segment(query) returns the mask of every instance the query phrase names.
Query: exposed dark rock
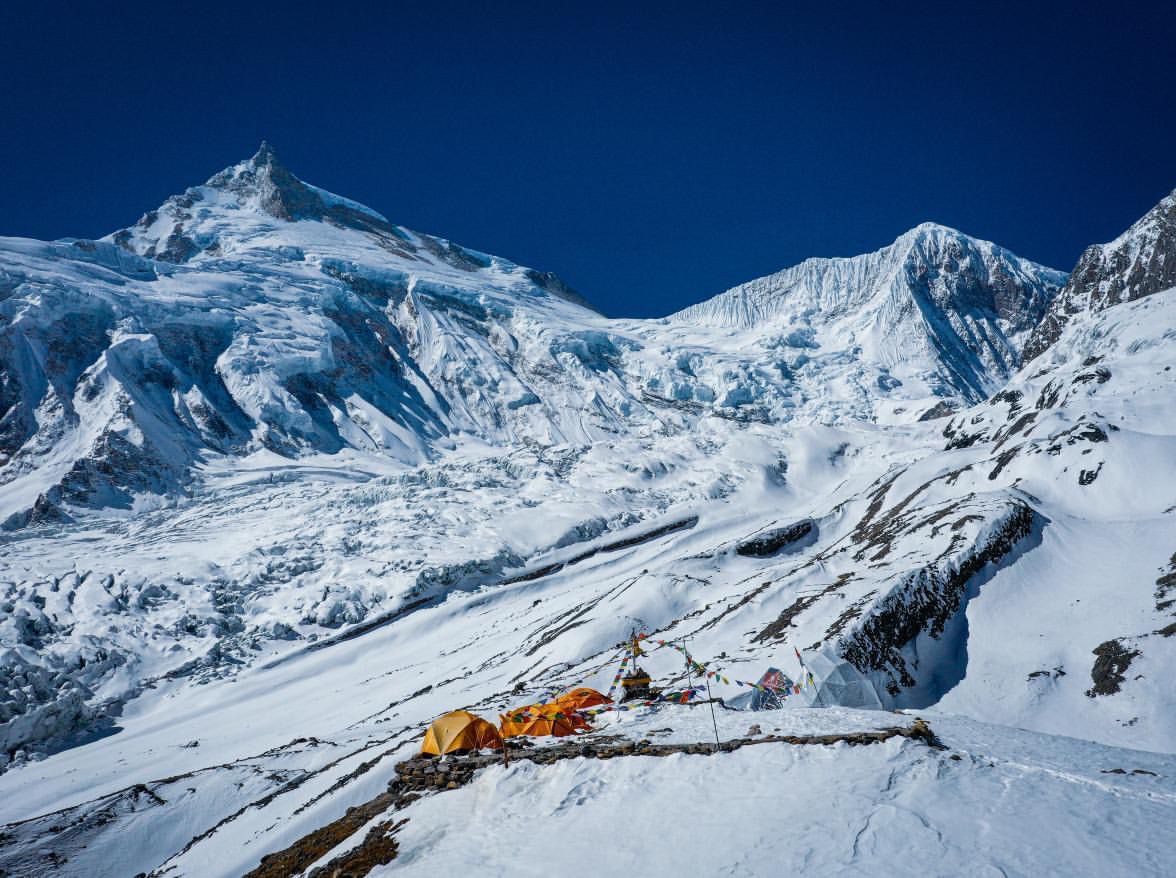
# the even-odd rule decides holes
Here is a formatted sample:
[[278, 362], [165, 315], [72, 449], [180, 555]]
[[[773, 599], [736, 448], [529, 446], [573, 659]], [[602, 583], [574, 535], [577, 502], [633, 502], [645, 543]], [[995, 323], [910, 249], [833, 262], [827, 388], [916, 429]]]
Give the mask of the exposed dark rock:
[[792, 626], [793, 620], [821, 597], [822, 593], [812, 595], [799, 598], [781, 613], [779, 617], [763, 629], [754, 639], [758, 642], [782, 636], [786, 629]]
[[1032, 411], [1023, 413], [1006, 431], [998, 431], [996, 438], [998, 439], [995, 448], [999, 449], [1004, 444], [1014, 437], [1019, 435], [1032, 425], [1036, 419], [1037, 415], [1037, 411]]
[[[400, 792], [399, 785], [360, 805], [349, 809], [344, 816], [308, 834], [284, 850], [264, 856], [258, 866], [246, 874], [243, 878], [286, 878], [300, 874], [327, 853], [342, 843], [373, 818], [393, 807]], [[395, 846], [390, 837], [390, 827], [385, 823], [372, 829], [372, 833], [379, 832], [379, 836], [391, 843], [391, 854], [383, 863], [390, 861], [395, 855]], [[380, 855], [388, 853], [388, 844], [380, 844]], [[328, 872], [323, 874], [341, 874], [338, 872]], [[364, 875], [367, 871], [354, 873]], [[320, 875], [320, 869], [313, 874]]]
[[1072, 384], [1080, 384], [1092, 382], [1099, 384], [1107, 383], [1111, 376], [1111, 372], [1105, 368], [1099, 368], [1091, 372], [1082, 373], [1074, 377]]
[[738, 555], [749, 557], [771, 557], [787, 547], [799, 547], [798, 544], [804, 541], [804, 545], [809, 545], [816, 539], [817, 525], [812, 519], [804, 519], [789, 525], [759, 533], [737, 544], [735, 550]]
[[528, 269], [525, 274], [535, 285], [561, 298], [591, 310], [597, 310], [591, 304], [553, 272], [544, 272], [533, 269]]
[[1053, 379], [1046, 384], [1043, 388], [1036, 402], [1036, 408], [1040, 410], [1051, 408], [1057, 404], [1064, 385], [1060, 381]]
[[990, 404], [995, 404], [1003, 402], [1008, 404], [1010, 408], [1010, 415], [1014, 415], [1019, 412], [1024, 395], [1022, 391], [1016, 390], [1003, 390], [996, 394], [989, 400]]
[[988, 476], [989, 480], [995, 480], [1009, 463], [1017, 456], [1021, 449], [1021, 446], [1015, 446], [999, 453], [996, 458], [996, 464]]
[[1001, 522], [985, 541], [973, 547], [958, 560], [936, 561], [913, 572], [882, 601], [869, 614], [841, 644], [840, 654], [861, 673], [884, 672], [890, 679], [886, 689], [893, 696], [916, 682], [899, 650], [923, 633], [936, 638], [942, 635], [948, 623], [962, 608], [969, 581], [987, 564], [998, 562], [1032, 533], [1036, 515], [1030, 508], [1020, 503], [1013, 503]]
[[954, 418], [944, 427], [942, 434], [948, 441], [945, 446], [945, 450], [961, 449], [970, 447], [981, 441], [987, 441], [988, 437], [987, 431], [982, 429], [978, 431], [968, 430], [966, 420], [961, 418], [958, 424]]
[[1156, 579], [1156, 590], [1154, 594], [1157, 611], [1164, 612], [1176, 605], [1176, 553], [1174, 553], [1169, 562], [1169, 570]]
[[198, 253], [200, 249], [194, 240], [185, 235], [182, 224], [177, 224], [163, 246], [154, 253], [154, 258], [165, 262], [180, 263], [185, 262]]
[[1142, 654], [1137, 650], [1128, 650], [1120, 640], [1110, 640], [1099, 645], [1093, 652], [1096, 657], [1091, 673], [1093, 686], [1084, 693], [1090, 697], [1114, 694], [1120, 691], [1120, 687], [1125, 679], [1125, 674], [1133, 659]]
[[1032, 672], [1027, 675], [1027, 679], [1031, 680], [1040, 678], [1057, 679], [1067, 674], [1061, 666], [1055, 668], [1051, 671], [1047, 670], [1040, 670]]
[[359, 845], [309, 873], [308, 878], [362, 878], [377, 866], [389, 863], [397, 856], [398, 847], [393, 835], [405, 822], [384, 821], [371, 828], [364, 839]]

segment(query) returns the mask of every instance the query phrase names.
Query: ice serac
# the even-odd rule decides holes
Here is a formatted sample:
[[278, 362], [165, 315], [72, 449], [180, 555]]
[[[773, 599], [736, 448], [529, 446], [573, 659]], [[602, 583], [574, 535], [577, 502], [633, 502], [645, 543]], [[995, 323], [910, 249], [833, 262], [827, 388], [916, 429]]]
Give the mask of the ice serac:
[[1166, 197], [1113, 242], [1093, 245], [1083, 253], [1065, 285], [1033, 331], [1025, 347], [1025, 360], [1034, 359], [1056, 342], [1066, 324], [1076, 314], [1099, 311], [1116, 304], [1132, 301], [1176, 286], [1176, 190]]
[[672, 320], [737, 329], [778, 327], [796, 338], [807, 337], [813, 347], [858, 349], [862, 359], [917, 378], [934, 394], [978, 401], [1006, 379], [1020, 364], [1020, 348], [1065, 279], [1065, 274], [1025, 260], [998, 246], [933, 223], [925, 223], [903, 234], [893, 244], [872, 253], [846, 258], [813, 258], [774, 274], [741, 285], [672, 316]]

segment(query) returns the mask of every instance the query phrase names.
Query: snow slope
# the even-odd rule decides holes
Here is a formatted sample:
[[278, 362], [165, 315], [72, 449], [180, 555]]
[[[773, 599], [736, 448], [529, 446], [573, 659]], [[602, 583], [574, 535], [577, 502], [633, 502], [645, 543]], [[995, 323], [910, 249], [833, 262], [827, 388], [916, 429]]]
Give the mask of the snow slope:
[[[241, 644], [240, 665], [211, 662], [193, 673], [160, 678], [124, 707], [109, 735], [0, 775], [0, 821], [74, 810], [8, 829], [19, 840], [0, 854], [21, 865], [52, 849], [76, 865], [27, 874], [116, 874], [170, 867], [169, 875], [235, 875], [380, 792], [396, 759], [413, 752], [423, 724], [442, 710], [465, 704], [488, 715], [581, 680], [605, 688], [616, 662], [616, 644], [639, 619], [659, 637], [686, 636], [698, 657], [722, 657], [717, 663], [729, 678], [755, 677], [769, 662], [797, 675], [791, 647], [800, 646], [810, 658], [855, 643], [882, 695], [912, 706], [937, 705], [929, 716], [937, 732], [963, 724], [938, 710], [1009, 723], [969, 731], [968, 764], [926, 759], [903, 745], [848, 754], [726, 754], [730, 768], [701, 766], [708, 784], [718, 775], [777, 800], [776, 768], [791, 788], [838, 789], [853, 817], [829, 827], [812, 855], [840, 869], [869, 868], [850, 858], [853, 839], [897, 800], [941, 834], [920, 843], [917, 856], [976, 859], [966, 814], [998, 812], [1009, 816], [989, 823], [994, 842], [980, 860], [1019, 875], [1131, 835], [1130, 855], [1141, 874], [1165, 874], [1165, 847], [1156, 847], [1157, 828], [1171, 821], [1170, 758], [1121, 748], [1172, 752], [1171, 640], [1158, 582], [1170, 554], [1171, 487], [1157, 479], [1136, 508], [1135, 461], [1154, 469], [1172, 457], [1171, 418], [1161, 405], [1170, 389], [1171, 292], [1083, 320], [1052, 350], [1057, 361], [1047, 373], [1025, 369], [1010, 389], [1021, 389], [1035, 422], [1013, 439], [1019, 451], [990, 479], [1006, 446], [996, 447], [1021, 419], [1007, 396], [952, 418], [908, 428], [907, 444], [882, 449], [879, 430], [803, 431], [782, 445], [792, 465], [787, 481], [746, 478], [730, 496], [682, 504], [656, 521], [677, 528], [640, 523], [530, 555], [501, 575], [447, 585], [426, 579], [441, 592], [414, 606], [421, 582], [381, 606], [371, 629], [310, 640], [251, 639]], [[937, 638], [930, 633], [944, 602], [909, 599], [910, 578], [924, 598], [949, 584], [949, 579], [918, 575], [935, 557], [949, 569], [1020, 504], [1032, 511], [1031, 529], [1010, 553], [970, 578]], [[416, 849], [429, 862], [465, 856], [460, 837], [444, 828], [461, 819], [465, 791], [419, 806], [400, 839], [408, 866]], [[743, 843], [725, 842], [713, 849], [751, 871], [796, 854], [778, 850], [760, 823], [736, 831], [740, 809], [708, 813], [719, 831], [750, 840], [755, 825], [763, 854], [740, 860]], [[807, 517], [818, 524], [817, 538], [756, 558], [736, 550], [775, 523]], [[1098, 659], [1092, 651], [1114, 638], [1142, 654], [1131, 659], [1117, 691], [1087, 696]], [[584, 779], [629, 784], [635, 767], [563, 766], [536, 781], [552, 797]], [[1086, 833], [1078, 848], [1042, 847], [1016, 829], [1038, 813], [1056, 821], [1063, 839]], [[855, 730], [866, 715], [791, 709], [808, 732]], [[300, 592], [290, 580], [244, 597], [237, 613], [268, 612]], [[891, 618], [897, 594], [907, 611], [896, 622], [922, 630], [912, 644], [886, 641], [890, 629], [870, 621]], [[682, 682], [681, 657], [658, 649], [644, 663], [665, 682]], [[676, 791], [660, 761], [648, 773], [650, 807]], [[1071, 733], [1109, 743], [1079, 744], [1014, 731], [1009, 726]], [[571, 480], [604, 481], [609, 461], [573, 466]], [[274, 496], [273, 513], [291, 484], [272, 486], [266, 481], [245, 493]], [[879, 858], [902, 856], [902, 849], [869, 831]], [[385, 529], [367, 510], [348, 525], [377, 533]], [[635, 718], [634, 734], [682, 722]], [[741, 734], [760, 715], [742, 714], [722, 735]], [[855, 536], [871, 505], [882, 529]], [[1152, 432], [1138, 435], [1112, 424], [1148, 419]], [[320, 530], [295, 508], [288, 513], [304, 534]], [[485, 832], [516, 832], [485, 811]], [[294, 482], [317, 505], [326, 487]], [[139, 532], [137, 559], [160, 540]], [[1097, 479], [1080, 485], [1079, 474], [1104, 460]], [[729, 697], [744, 690], [714, 680], [715, 695]], [[46, 828], [78, 823], [78, 834], [62, 837]], [[1088, 438], [1095, 411], [1107, 441]], [[1077, 379], [1098, 367], [1112, 376], [1103, 381]], [[798, 836], [789, 828], [777, 843], [791, 851]], [[256, 534], [267, 513], [236, 530]], [[1156, 773], [1108, 778], [1112, 768]], [[1110, 860], [1091, 858], [1088, 873], [1100, 873]], [[681, 516], [691, 507], [702, 515], [693, 526]], [[460, 809], [439, 822], [433, 808]], [[111, 811], [121, 814], [112, 824], [93, 816]], [[167, 804], [157, 803], [134, 784], [143, 784]], [[952, 534], [971, 535], [953, 551]], [[888, 659], [878, 670], [868, 662], [878, 654]], [[419, 502], [434, 506], [439, 494], [426, 494]], [[693, 768], [676, 782], [694, 785]], [[183, 563], [184, 549], [163, 557]]]

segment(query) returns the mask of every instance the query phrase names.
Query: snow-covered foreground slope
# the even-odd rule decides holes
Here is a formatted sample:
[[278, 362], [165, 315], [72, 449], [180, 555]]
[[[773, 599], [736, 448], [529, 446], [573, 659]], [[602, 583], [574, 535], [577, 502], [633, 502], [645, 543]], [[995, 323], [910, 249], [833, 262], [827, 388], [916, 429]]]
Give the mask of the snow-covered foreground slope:
[[[900, 741], [854, 748], [765, 744], [722, 755], [494, 768], [471, 786], [406, 808], [396, 869], [459, 861], [471, 850], [456, 828], [475, 802], [471, 833], [514, 839], [533, 859], [544, 852], [495, 804], [527, 787], [545, 804], [535, 836], [567, 819], [602, 826], [618, 795], [676, 817], [690, 789], [749, 790], [747, 802], [778, 801], [770, 828], [759, 805], [707, 811], [717, 837], [707, 866], [763, 875], [808, 851], [815, 873], [891, 871], [910, 836], [909, 864], [947, 862], [946, 873], [1077, 871], [1115, 873], [1090, 847], [1139, 831], [1128, 862], [1141, 875], [1171, 872], [1153, 840], [1173, 812], [1176, 647], [1176, 289], [1070, 315], [1048, 351], [1016, 370], [1019, 346], [1061, 279], [998, 248], [937, 227], [919, 227], [876, 255], [805, 263], [663, 321], [605, 320], [552, 277], [394, 226], [370, 210], [297, 181], [265, 149], [102, 242], [46, 243], [7, 239], [0, 248], [0, 519], [0, 823], [0, 867], [18, 875], [240, 875], [382, 792], [433, 716], [463, 706], [490, 716], [577, 682], [608, 688], [621, 640], [636, 626], [661, 639], [688, 638], [691, 652], [719, 668], [712, 694], [730, 700], [770, 664], [796, 675], [798, 647], [819, 681], [771, 724], [830, 734], [896, 724], [900, 716], [859, 706], [925, 711], [959, 759]], [[659, 714], [598, 719], [602, 734], [708, 736], [698, 708], [671, 719]], [[1068, 840], [1034, 848], [1025, 830], [1035, 800]], [[684, 683], [681, 656], [663, 647], [646, 661], [660, 684]], [[719, 714], [721, 737], [738, 736], [765, 714]], [[837, 808], [811, 809], [821, 790], [837, 796]], [[505, 847], [486, 851], [487, 874], [495, 872]]]
[[[766, 744], [712, 757], [691, 755], [571, 760], [544, 767], [525, 762], [507, 768], [489, 768], [470, 786], [416, 803], [397, 816], [409, 820], [397, 835], [398, 857], [371, 875], [426, 875], [445, 868], [482, 875], [545, 875], [551, 862], [586, 863], [607, 874], [628, 871], [636, 862], [649, 875], [776, 876], [798, 872], [815, 875], [891, 875], [912, 872], [929, 875], [1165, 875], [1176, 867], [1176, 855], [1161, 827], [1176, 814], [1176, 760], [1010, 730], [941, 716], [933, 725], [949, 751], [934, 751], [899, 738], [875, 746]], [[789, 721], [769, 712], [754, 716], [768, 731]], [[724, 715], [726, 735], [743, 734], [747, 721]], [[704, 740], [710, 719], [696, 710], [693, 725]], [[684, 718], [663, 713], [658, 720], [677, 727]], [[839, 729], [841, 716], [825, 716], [825, 729]]]

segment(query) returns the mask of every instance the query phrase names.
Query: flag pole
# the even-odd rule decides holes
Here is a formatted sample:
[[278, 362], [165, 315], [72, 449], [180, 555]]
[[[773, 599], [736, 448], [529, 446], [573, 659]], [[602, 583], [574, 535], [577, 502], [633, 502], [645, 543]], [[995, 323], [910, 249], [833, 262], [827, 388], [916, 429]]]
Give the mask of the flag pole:
[[712, 722], [714, 729], [716, 745], [716, 750], [718, 750], [720, 745], [719, 736], [713, 703], [709, 682], [709, 677], [705, 677], [709, 704], [712, 717]]
[[818, 706], [824, 707], [820, 691], [816, 684], [814, 679], [806, 666], [798, 648], [794, 644], [794, 650], [802, 671], [802, 687], [811, 684], [814, 689], [814, 698]]
[[[720, 748], [720, 742], [713, 702], [709, 680], [709, 675], [704, 670], [704, 677], [708, 698], [708, 702], [712, 718], [712, 723], [715, 735], [716, 751]], [[683, 637], [684, 650], [686, 651], [687, 668], [689, 668], [691, 659], [685, 645], [688, 642], [686, 637]]]

